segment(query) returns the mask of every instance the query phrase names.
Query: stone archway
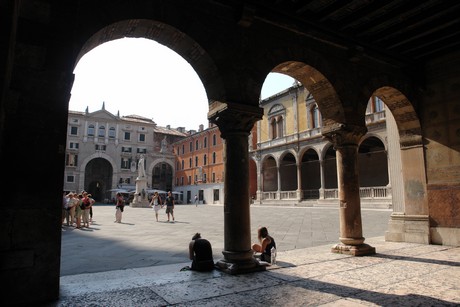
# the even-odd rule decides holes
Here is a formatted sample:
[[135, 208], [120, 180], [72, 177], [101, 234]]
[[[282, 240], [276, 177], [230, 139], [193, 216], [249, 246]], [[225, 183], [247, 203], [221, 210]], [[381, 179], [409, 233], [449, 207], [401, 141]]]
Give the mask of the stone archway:
[[[389, 229], [385, 236], [387, 240], [430, 244], [430, 231], [425, 162], [422, 133], [419, 118], [411, 102], [404, 94], [394, 87], [384, 86], [374, 91], [373, 95], [378, 96], [385, 104], [390, 112], [386, 114], [387, 122], [388, 141], [390, 160], [395, 161], [390, 171], [403, 174], [398, 183], [392, 182], [393, 194], [393, 212], [389, 224]], [[408, 233], [409, 228], [413, 229]]]

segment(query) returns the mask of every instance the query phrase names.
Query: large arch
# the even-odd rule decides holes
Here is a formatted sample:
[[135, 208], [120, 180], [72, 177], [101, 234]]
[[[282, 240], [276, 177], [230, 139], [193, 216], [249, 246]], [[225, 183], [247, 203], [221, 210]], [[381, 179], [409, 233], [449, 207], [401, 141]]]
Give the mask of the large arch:
[[[429, 244], [431, 242], [427, 187], [425, 165], [426, 165], [421, 126], [418, 114], [408, 97], [396, 88], [389, 86], [382, 86], [373, 91], [373, 95], [377, 96], [383, 101], [390, 111], [387, 115], [388, 149], [390, 160], [393, 164], [390, 168], [390, 175], [399, 173], [403, 176], [391, 176], [391, 181], [397, 181], [391, 183], [393, 191], [393, 212], [389, 224], [389, 230], [386, 235], [386, 241], [403, 241]], [[408, 224], [418, 231], [408, 232]]]
[[81, 48], [76, 58], [75, 67], [82, 56], [96, 47], [104, 43], [109, 41], [126, 37], [151, 39], [169, 48], [177, 53], [181, 56], [193, 67], [203, 84], [210, 101], [222, 96], [224, 92], [224, 87], [217, 68], [213, 62], [211, 57], [200, 45], [200, 44], [185, 33], [174, 27], [166, 23], [157, 20], [143, 19], [126, 19], [128, 20], [115, 21], [99, 30], [83, 43]]

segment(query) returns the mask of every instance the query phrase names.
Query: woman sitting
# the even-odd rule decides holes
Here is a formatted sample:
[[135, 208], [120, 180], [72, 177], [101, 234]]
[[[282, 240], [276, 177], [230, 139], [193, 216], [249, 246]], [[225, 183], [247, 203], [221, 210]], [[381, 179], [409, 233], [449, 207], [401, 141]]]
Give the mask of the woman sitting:
[[252, 245], [252, 250], [255, 252], [261, 253], [260, 258], [262, 261], [271, 262], [271, 249], [273, 246], [276, 250], [276, 245], [275, 241], [268, 233], [268, 231], [266, 227], [260, 227], [258, 230], [258, 234], [259, 244], [256, 243]]

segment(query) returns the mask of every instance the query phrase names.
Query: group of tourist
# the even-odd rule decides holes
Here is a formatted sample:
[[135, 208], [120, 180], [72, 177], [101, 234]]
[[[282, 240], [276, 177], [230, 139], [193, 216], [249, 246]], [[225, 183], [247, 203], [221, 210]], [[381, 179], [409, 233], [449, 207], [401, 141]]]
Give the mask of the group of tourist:
[[84, 227], [88, 228], [92, 222], [93, 212], [93, 205], [95, 201], [90, 194], [85, 191], [80, 192], [79, 194], [71, 192], [67, 194], [65, 192], [63, 195], [62, 210], [62, 225], [65, 221], [65, 226], [75, 226], [78, 230]]

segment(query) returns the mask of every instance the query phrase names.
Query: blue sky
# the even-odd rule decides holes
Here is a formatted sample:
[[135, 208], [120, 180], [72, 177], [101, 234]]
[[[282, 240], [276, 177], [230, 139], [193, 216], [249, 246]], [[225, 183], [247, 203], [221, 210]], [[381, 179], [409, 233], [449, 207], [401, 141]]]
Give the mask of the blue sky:
[[[170, 49], [151, 40], [126, 38], [109, 42], [99, 46], [82, 57], [74, 70], [75, 78], [68, 109], [75, 111], [83, 111], [88, 107], [90, 112], [100, 110], [104, 101], [106, 110], [114, 114], [119, 111], [121, 116], [134, 114], [153, 119], [160, 126], [182, 127], [197, 130], [200, 124], [207, 125], [207, 118], [208, 106], [206, 94], [200, 79], [187, 61]], [[263, 86], [261, 95], [263, 99], [279, 92], [293, 85], [294, 79], [281, 74], [271, 73], [267, 77]], [[187, 104], [183, 102], [189, 101], [194, 103]]]

